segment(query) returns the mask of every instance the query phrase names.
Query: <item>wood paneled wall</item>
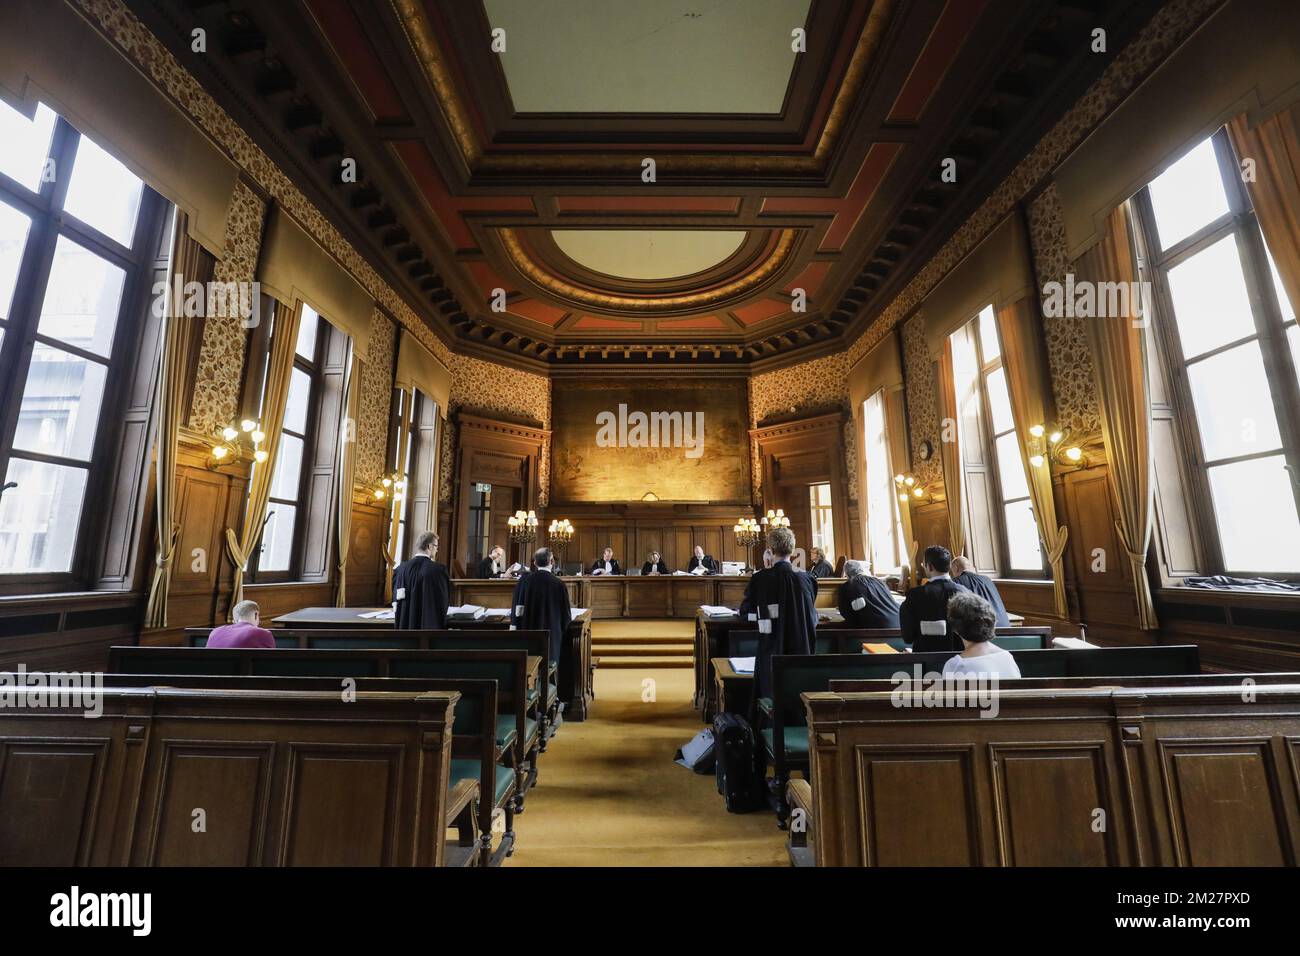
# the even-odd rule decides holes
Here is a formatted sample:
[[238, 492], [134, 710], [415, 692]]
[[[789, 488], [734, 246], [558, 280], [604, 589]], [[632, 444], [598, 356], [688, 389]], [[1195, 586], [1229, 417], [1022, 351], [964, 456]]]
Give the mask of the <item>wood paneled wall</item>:
[[761, 548], [754, 548], [752, 559], [736, 544], [733, 528], [740, 517], [753, 515], [747, 503], [692, 505], [639, 503], [626, 505], [577, 505], [557, 506], [550, 509], [547, 518], [569, 518], [576, 527], [574, 538], [567, 550], [566, 562], [583, 562], [585, 568], [601, 557], [604, 547], [611, 546], [624, 569], [640, 568], [651, 550], [659, 551], [670, 570], [684, 570], [696, 544], [720, 561], [751, 561], [761, 555]]

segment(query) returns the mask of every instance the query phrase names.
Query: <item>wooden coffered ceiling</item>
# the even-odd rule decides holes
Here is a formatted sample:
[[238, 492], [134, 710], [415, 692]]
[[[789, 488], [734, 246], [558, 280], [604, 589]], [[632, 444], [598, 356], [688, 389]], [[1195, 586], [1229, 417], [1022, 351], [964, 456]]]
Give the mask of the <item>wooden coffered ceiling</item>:
[[[695, 362], [767, 366], [839, 350], [866, 326], [1160, 5], [1158, 0], [604, 0], [127, 0], [130, 5], [399, 291], [463, 351], [526, 364]], [[203, 55], [190, 51], [191, 30], [201, 26], [220, 39]], [[359, 181], [345, 184], [339, 174], [343, 158], [356, 159]], [[1091, 52], [1092, 30], [1106, 28], [1109, 54]], [[940, 179], [943, 159], [956, 160], [957, 182]], [[790, 49], [795, 28], [805, 31], [806, 51]]]

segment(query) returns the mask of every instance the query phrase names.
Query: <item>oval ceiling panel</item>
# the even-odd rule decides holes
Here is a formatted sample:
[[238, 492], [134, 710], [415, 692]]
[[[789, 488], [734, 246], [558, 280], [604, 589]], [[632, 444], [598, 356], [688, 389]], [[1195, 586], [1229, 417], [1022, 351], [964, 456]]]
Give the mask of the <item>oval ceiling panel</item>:
[[620, 279], [653, 280], [677, 278], [702, 272], [725, 260], [739, 249], [748, 234], [744, 231], [694, 230], [578, 230], [552, 230], [552, 237], [562, 252], [575, 262], [589, 270]]

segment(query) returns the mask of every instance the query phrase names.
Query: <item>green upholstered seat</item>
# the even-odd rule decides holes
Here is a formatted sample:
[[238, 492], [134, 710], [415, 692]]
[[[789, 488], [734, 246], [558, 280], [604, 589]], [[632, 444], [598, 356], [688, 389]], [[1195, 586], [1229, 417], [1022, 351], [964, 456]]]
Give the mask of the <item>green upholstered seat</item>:
[[997, 646], [1005, 650], [1022, 650], [1039, 649], [1043, 647], [1041, 635], [995, 635], [992, 642]]
[[[466, 779], [477, 783], [480, 779], [481, 764], [478, 760], [472, 759], [456, 758], [451, 761], [451, 784], [454, 788], [460, 781]], [[512, 768], [494, 765], [495, 783], [493, 800], [494, 804], [499, 804], [508, 792], [515, 781], [515, 772]]]
[[[516, 736], [516, 723], [514, 715], [497, 715], [496, 722], [496, 746], [504, 748], [513, 742]], [[538, 729], [538, 722], [530, 718], [525, 718], [525, 734], [526, 740], [531, 740], [536, 736]]]
[[[808, 731], [806, 726], [787, 726], [784, 730], [785, 753], [788, 759], [807, 759], [809, 752], [809, 746]], [[761, 730], [766, 750], [769, 755], [774, 755], [774, 731], [771, 727]]]
[[761, 713], [770, 716], [773, 708], [772, 699], [768, 697], [761, 697], [758, 701], [758, 707]]
[[[527, 701], [529, 705], [536, 703], [539, 697], [539, 687], [536, 684], [527, 691]], [[552, 682], [548, 684], [549, 701], [557, 698], [558, 694], [558, 688], [556, 684]]]

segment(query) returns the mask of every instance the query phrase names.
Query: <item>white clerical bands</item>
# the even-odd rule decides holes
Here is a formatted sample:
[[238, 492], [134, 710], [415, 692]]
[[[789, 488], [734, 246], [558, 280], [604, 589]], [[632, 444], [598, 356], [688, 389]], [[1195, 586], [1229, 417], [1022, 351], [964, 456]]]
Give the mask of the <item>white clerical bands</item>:
[[941, 636], [946, 635], [946, 621], [920, 621], [920, 631], [922, 635], [933, 636]]
[[397, 589], [395, 596], [395, 600], [401, 600], [405, 599], [406, 595], [406, 590], [403, 586]]
[[515, 605], [515, 612], [516, 616], [522, 616], [524, 612], [524, 605]]
[[759, 633], [766, 634], [772, 633], [771, 620], [779, 618], [780, 609], [778, 604], [770, 604], [766, 606], [767, 617], [763, 619], [758, 619], [756, 614], [750, 612], [749, 617], [750, 620], [757, 620], [758, 629]]
[[866, 606], [866, 600], [862, 597], [857, 597], [851, 603], [851, 608], [856, 611], [861, 610]]

